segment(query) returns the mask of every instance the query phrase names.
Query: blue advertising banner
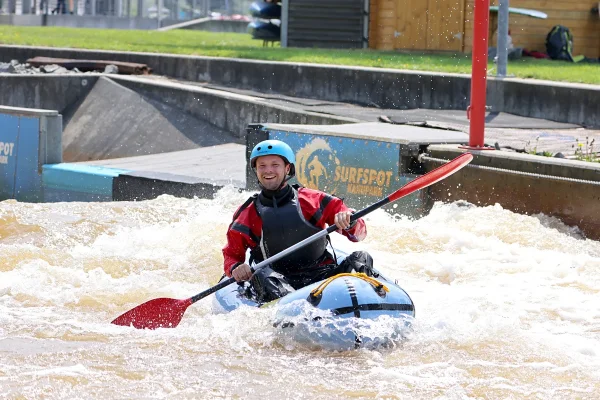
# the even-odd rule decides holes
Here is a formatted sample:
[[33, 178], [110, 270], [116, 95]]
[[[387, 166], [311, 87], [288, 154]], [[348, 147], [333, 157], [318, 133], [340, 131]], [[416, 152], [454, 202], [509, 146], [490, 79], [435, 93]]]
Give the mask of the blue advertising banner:
[[43, 201], [42, 168], [44, 164], [58, 163], [62, 161], [62, 117], [57, 111], [0, 106], [0, 200], [11, 199], [28, 202], [34, 202]]
[[17, 177], [14, 198], [20, 201], [42, 201], [41, 187], [42, 183], [41, 176], [41, 161], [39, 157], [40, 147], [40, 118], [21, 116], [19, 122], [18, 150], [17, 159]]
[[[299, 183], [304, 187], [321, 190], [339, 197], [352, 200], [351, 205], [356, 208], [365, 206], [385, 197], [414, 178], [414, 174], [410, 176], [399, 175], [400, 145], [396, 143], [331, 136], [269, 130], [269, 138], [285, 141], [294, 151], [296, 156], [296, 176]], [[421, 208], [422, 200], [416, 195], [411, 195], [398, 204], [410, 205], [397, 211], [412, 215]]]
[[15, 186], [17, 163], [17, 154], [19, 130], [19, 117], [17, 116], [0, 114], [0, 200], [14, 198], [15, 194]]
[[20, 201], [38, 201], [42, 200], [41, 185], [41, 166], [39, 157], [40, 149], [40, 118], [0, 113], [0, 200], [11, 199], [16, 199]]

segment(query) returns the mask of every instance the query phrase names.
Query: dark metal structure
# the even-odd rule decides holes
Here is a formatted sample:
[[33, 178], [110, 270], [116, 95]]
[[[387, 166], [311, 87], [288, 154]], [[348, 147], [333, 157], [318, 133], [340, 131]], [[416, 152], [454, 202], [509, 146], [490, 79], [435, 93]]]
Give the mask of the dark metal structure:
[[281, 41], [282, 47], [307, 47], [330, 48], [368, 48], [368, 24], [369, 0], [283, 0]]

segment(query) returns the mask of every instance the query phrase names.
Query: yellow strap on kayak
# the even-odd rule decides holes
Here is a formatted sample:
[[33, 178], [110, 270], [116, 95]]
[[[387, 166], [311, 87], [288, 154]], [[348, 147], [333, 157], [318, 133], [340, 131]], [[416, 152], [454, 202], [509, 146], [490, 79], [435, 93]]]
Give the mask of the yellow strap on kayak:
[[311, 291], [310, 296], [314, 298], [320, 296], [326, 287], [333, 281], [338, 278], [346, 276], [350, 276], [359, 278], [365, 281], [371, 285], [375, 290], [379, 290], [383, 289], [385, 292], [389, 292], [389, 290], [386, 286], [376, 279], [367, 275], [364, 273], [341, 273], [324, 280], [321, 284]]

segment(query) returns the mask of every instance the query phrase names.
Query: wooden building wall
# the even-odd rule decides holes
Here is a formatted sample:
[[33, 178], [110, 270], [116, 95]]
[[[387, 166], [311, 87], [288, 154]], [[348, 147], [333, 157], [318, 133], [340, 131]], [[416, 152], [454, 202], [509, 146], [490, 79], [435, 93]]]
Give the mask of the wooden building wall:
[[[418, 50], [470, 52], [472, 48], [473, 32], [473, 12], [474, 0], [370, 0], [369, 47], [384, 50]], [[515, 46], [545, 52], [545, 39], [547, 34], [554, 25], [560, 24], [568, 27], [574, 35], [574, 53], [593, 58], [600, 58], [600, 18], [589, 11], [597, 4], [597, 0], [510, 0], [510, 7], [535, 9], [549, 14], [547, 19], [538, 19], [520, 15], [510, 14], [510, 32]], [[490, 39], [497, 22], [497, 13], [490, 13]], [[491, 5], [498, 5], [498, 0], [491, 0]]]
[[[514, 46], [545, 52], [545, 37], [554, 25], [561, 25], [568, 27], [574, 36], [574, 55], [582, 54], [591, 58], [600, 58], [600, 18], [589, 11], [598, 4], [597, 0], [510, 0], [510, 7], [533, 9], [541, 11], [548, 15], [548, 19], [539, 19], [510, 13], [509, 20], [509, 27]], [[465, 37], [464, 50], [469, 53], [472, 48], [472, 36], [473, 28], [472, 21], [474, 0], [466, 0], [466, 10]], [[491, 13], [490, 26], [490, 36], [495, 28], [497, 19], [496, 13]], [[498, 0], [491, 0], [491, 5], [498, 5]]]
[[464, 31], [464, 0], [370, 0], [370, 37], [369, 44], [371, 48], [390, 50], [394, 49], [421, 50], [462, 51]]
[[396, 0], [370, 0], [370, 7], [369, 40], [369, 47], [374, 49], [385, 50], [394, 50], [394, 34], [396, 22]]

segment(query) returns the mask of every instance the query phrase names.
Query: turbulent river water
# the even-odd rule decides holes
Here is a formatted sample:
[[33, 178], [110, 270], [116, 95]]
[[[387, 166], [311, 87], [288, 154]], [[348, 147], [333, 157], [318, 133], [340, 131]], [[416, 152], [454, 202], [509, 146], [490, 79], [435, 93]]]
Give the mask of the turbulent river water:
[[349, 250], [369, 250], [380, 270], [397, 281], [414, 299], [417, 316], [408, 338], [389, 348], [335, 352], [305, 347], [279, 336], [271, 324], [275, 309], [242, 309], [226, 315], [213, 313], [210, 297], [190, 306], [178, 328], [145, 331], [109, 324], [114, 317], [154, 297], [187, 298], [213, 285], [221, 275], [223, 239], [232, 214], [248, 195], [225, 187], [214, 200], [182, 199], [166, 196], [143, 202], [32, 204], [9, 201], [0, 202], [0, 399], [176, 398], [294, 398], [371, 398], [462, 399], [467, 398], [600, 399], [600, 243], [582, 238], [577, 230], [545, 216], [523, 216], [495, 206], [477, 207], [463, 203], [437, 204], [428, 216], [414, 220], [377, 211], [367, 217], [368, 239], [355, 245], [335, 237], [334, 244]]

